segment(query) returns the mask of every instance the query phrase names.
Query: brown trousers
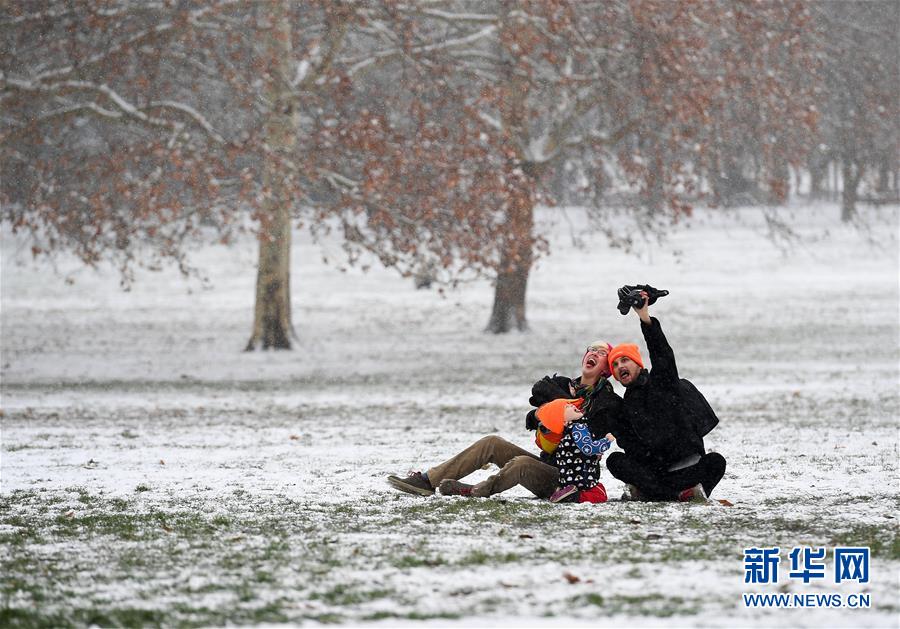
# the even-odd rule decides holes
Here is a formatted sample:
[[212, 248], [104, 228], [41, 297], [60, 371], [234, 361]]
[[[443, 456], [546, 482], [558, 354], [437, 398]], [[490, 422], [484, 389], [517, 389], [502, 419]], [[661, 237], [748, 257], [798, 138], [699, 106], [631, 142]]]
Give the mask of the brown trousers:
[[475, 485], [472, 491], [473, 496], [484, 497], [505, 491], [517, 485], [521, 485], [540, 498], [548, 498], [558, 486], [558, 468], [540, 461], [539, 457], [497, 436], [489, 435], [479, 440], [452, 458], [428, 470], [427, 474], [432, 486], [437, 487], [444, 478], [458, 480], [490, 463], [496, 464], [501, 469], [484, 481]]

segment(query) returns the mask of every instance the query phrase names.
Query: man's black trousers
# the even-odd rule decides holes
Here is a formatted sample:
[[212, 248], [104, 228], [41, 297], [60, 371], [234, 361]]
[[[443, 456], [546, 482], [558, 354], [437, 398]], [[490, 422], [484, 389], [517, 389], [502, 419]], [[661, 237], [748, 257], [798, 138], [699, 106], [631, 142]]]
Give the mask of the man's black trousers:
[[614, 452], [607, 457], [607, 466], [612, 476], [628, 484], [636, 486], [643, 496], [651, 500], [675, 500], [680, 492], [701, 483], [707, 496], [711, 495], [714, 488], [723, 477], [726, 467], [726, 462], [723, 456], [715, 452], [704, 454], [696, 464], [673, 472], [655, 469], [644, 462], [621, 452]]

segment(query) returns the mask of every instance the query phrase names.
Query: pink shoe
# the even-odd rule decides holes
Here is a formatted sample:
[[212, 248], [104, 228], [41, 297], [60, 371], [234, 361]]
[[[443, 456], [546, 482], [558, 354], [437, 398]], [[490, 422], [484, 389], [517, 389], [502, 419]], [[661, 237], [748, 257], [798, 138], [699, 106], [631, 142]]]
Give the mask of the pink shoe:
[[[564, 501], [577, 499], [578, 490], [575, 485], [568, 485], [558, 489], [550, 496], [549, 501], [552, 503], [556, 503]], [[573, 496], [577, 496], [574, 499]]]

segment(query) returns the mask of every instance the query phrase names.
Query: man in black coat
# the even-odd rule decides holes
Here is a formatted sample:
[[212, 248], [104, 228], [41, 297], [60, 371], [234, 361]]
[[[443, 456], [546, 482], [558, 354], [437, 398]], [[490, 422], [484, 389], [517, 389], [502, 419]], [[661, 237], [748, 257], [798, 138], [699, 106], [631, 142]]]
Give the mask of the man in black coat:
[[718, 422], [705, 400], [689, 382], [680, 380], [673, 352], [664, 335], [658, 320], [650, 317], [647, 296], [644, 292], [644, 305], [637, 312], [652, 364], [651, 370], [645, 369], [637, 345], [627, 344], [618, 345], [608, 354], [612, 375], [626, 387], [623, 404], [612, 431], [623, 451], [608, 455], [607, 466], [613, 476], [627, 484], [632, 499], [660, 500], [705, 501], [724, 474], [726, 461], [719, 453], [705, 453], [703, 436]]

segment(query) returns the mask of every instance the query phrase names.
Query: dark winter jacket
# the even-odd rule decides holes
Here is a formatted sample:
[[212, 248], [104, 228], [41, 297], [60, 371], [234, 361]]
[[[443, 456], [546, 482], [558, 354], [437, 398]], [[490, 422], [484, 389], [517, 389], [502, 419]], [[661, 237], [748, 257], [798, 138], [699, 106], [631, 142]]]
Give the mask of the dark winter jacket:
[[693, 455], [701, 455], [705, 452], [702, 437], [698, 431], [696, 418], [692, 416], [694, 407], [684, 399], [673, 352], [662, 331], [658, 320], [652, 317], [649, 325], [642, 322], [641, 326], [652, 364], [651, 370], [642, 370], [634, 384], [626, 388], [623, 403], [612, 431], [619, 445], [628, 456], [633, 456], [662, 471]]
[[[614, 391], [610, 383], [604, 379], [589, 392], [581, 385], [580, 378], [573, 379], [555, 374], [551, 376], [547, 376], [534, 384], [529, 402], [534, 407], [538, 407], [555, 399], [584, 397], [584, 418], [594, 439], [602, 439], [613, 428], [613, 418], [619, 411], [622, 400]], [[533, 408], [526, 416], [526, 429], [537, 430], [539, 422], [536, 416], [536, 408]], [[575, 395], [570, 390], [570, 384], [575, 390]]]

